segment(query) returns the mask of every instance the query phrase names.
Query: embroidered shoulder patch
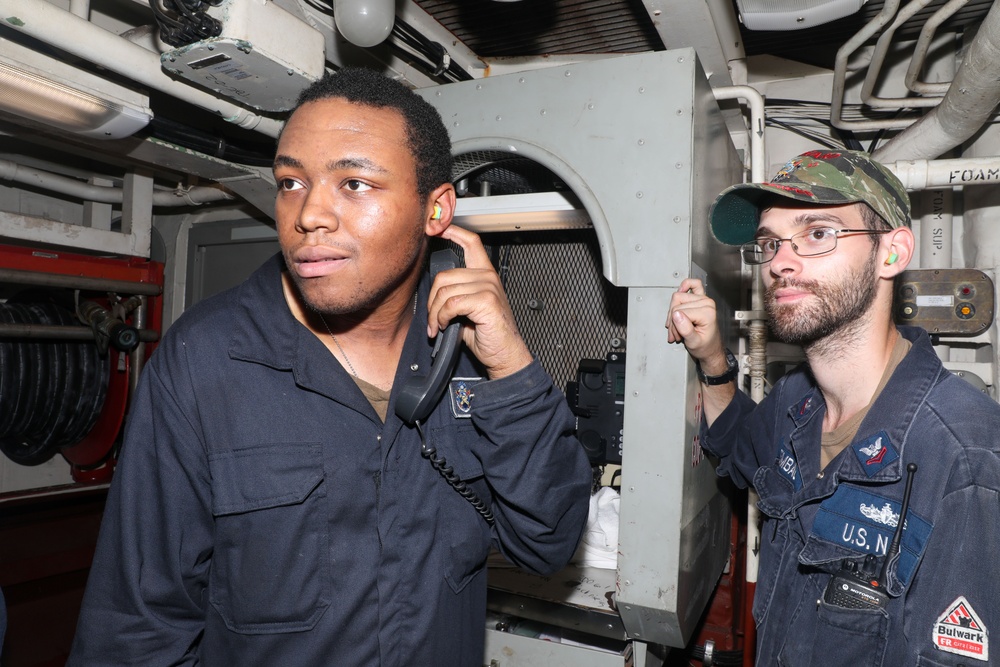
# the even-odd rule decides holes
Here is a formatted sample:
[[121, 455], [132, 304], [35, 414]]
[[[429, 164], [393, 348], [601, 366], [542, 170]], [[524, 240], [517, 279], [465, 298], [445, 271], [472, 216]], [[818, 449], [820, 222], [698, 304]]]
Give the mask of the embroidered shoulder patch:
[[989, 662], [988, 631], [965, 596], [960, 596], [948, 606], [935, 623], [932, 632], [933, 644], [937, 649], [980, 661]]
[[885, 431], [880, 432], [859, 443], [855, 443], [852, 447], [867, 476], [872, 477], [888, 465], [899, 458], [897, 453]]
[[456, 377], [451, 379], [449, 386], [449, 393], [451, 409], [455, 418], [471, 418], [472, 405], [474, 396], [473, 385], [483, 379], [479, 377], [471, 378], [460, 378]]
[[[842, 483], [831, 496], [822, 502], [810, 532], [826, 542], [847, 548], [860, 554], [873, 554], [879, 557], [885, 556], [894, 531], [899, 522], [900, 502]], [[901, 538], [899, 560], [896, 571], [897, 578], [905, 585], [909, 582], [932, 531], [932, 524], [917, 515], [911, 507], [908, 511]]]

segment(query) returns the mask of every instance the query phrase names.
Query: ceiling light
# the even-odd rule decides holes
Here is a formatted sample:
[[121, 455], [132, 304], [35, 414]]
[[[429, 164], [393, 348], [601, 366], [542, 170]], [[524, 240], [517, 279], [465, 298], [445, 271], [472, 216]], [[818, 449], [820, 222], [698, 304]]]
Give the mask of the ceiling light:
[[0, 39], [0, 110], [60, 129], [100, 139], [118, 139], [130, 136], [148, 124], [152, 117], [146, 97], [110, 82], [71, 67], [8, 40]]
[[775, 31], [801, 30], [830, 22], [855, 13], [862, 7], [866, 0], [737, 0], [740, 20], [748, 30]]
[[341, 35], [349, 42], [361, 47], [373, 47], [383, 42], [391, 34], [395, 19], [395, 0], [334, 0], [334, 20]]

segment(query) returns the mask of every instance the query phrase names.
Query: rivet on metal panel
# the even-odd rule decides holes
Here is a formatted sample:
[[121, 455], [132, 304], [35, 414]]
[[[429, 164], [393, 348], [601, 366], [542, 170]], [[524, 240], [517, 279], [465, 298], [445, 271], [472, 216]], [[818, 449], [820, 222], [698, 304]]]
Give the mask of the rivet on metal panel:
[[635, 245], [635, 249], [637, 252], [641, 252], [642, 248], [641, 244], [637, 244]]
[[683, 63], [684, 61], [684, 57], [678, 57], [677, 62], [679, 63]]
[[547, 111], [545, 109], [541, 109], [540, 111], [540, 115], [546, 115]]
[[675, 216], [674, 215], [673, 220], [676, 223], [680, 223], [681, 221], [681, 217], [679, 216]]
[[496, 118], [497, 121], [501, 121], [502, 119], [503, 118], [499, 115], [497, 115]]
[[631, 585], [631, 584], [630, 580], [627, 579], [623, 582], [625, 586], [627, 586]]
[[635, 196], [636, 196], [637, 199], [641, 199], [643, 197], [643, 193], [642, 191], [638, 191]]
[[640, 139], [642, 138], [638, 139], [637, 144], [640, 146], [644, 145], [644, 139]]
[[570, 77], [572, 75], [571, 71], [567, 70], [564, 74], [566, 77]]
[[680, 273], [676, 271], [672, 273], [674, 278], [678, 278], [680, 274], [678, 274]]
[[677, 109], [675, 113], [679, 116], [683, 115], [683, 109]]
[[590, 110], [593, 110], [595, 105], [593, 103], [589, 103], [587, 107], [589, 111]]
[[643, 301], [643, 297], [641, 296], [637, 296], [637, 302], [641, 302]]
[[476, 90], [481, 90], [482, 88], [482, 84], [477, 84], [476, 86]]
[[286, 70], [286, 74], [290, 76], [292, 76], [294, 75], [294, 71], [290, 69], [288, 70]]
[[518, 80], [518, 82], [523, 84], [525, 81], [526, 80], [522, 77], [521, 76]]
[[458, 127], [460, 126], [460, 122], [456, 121], [453, 124], [454, 127]]
[[645, 88], [644, 87], [640, 87], [638, 90], [639, 93], [641, 94], [645, 92]]
[[440, 91], [436, 91], [436, 96], [440, 97], [441, 95], [442, 97], [442, 92]]
[[680, 169], [684, 168], [683, 167], [683, 164], [679, 162], [677, 163], [675, 163], [675, 168]]

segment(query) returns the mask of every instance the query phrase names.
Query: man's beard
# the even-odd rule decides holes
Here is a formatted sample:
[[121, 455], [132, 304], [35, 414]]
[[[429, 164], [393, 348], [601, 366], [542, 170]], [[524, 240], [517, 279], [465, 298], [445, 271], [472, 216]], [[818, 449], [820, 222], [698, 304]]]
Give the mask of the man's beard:
[[[872, 251], [867, 262], [859, 270], [850, 272], [837, 283], [788, 279], [778, 279], [768, 287], [765, 297], [765, 309], [768, 313], [770, 326], [775, 338], [781, 342], [806, 346], [815, 343], [843, 330], [863, 317], [871, 307], [877, 294], [877, 282], [875, 278], [877, 254]], [[794, 287], [806, 290], [816, 297], [807, 304], [800, 302], [782, 305], [775, 302], [775, 290], [789, 287]]]

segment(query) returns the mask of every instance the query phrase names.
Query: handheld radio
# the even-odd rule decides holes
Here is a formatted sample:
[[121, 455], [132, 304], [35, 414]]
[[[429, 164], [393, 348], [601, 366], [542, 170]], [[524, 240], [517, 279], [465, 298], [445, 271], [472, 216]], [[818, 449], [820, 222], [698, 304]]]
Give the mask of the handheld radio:
[[839, 572], [832, 577], [825, 591], [824, 600], [829, 604], [840, 607], [854, 609], [865, 609], [886, 608], [889, 598], [885, 590], [889, 562], [898, 552], [908, 507], [913, 481], [913, 476], [917, 469], [916, 463], [909, 463], [906, 468], [907, 478], [899, 518], [890, 544], [887, 550], [881, 570], [876, 577], [876, 555], [868, 554], [860, 565], [855, 560], [845, 559]]

